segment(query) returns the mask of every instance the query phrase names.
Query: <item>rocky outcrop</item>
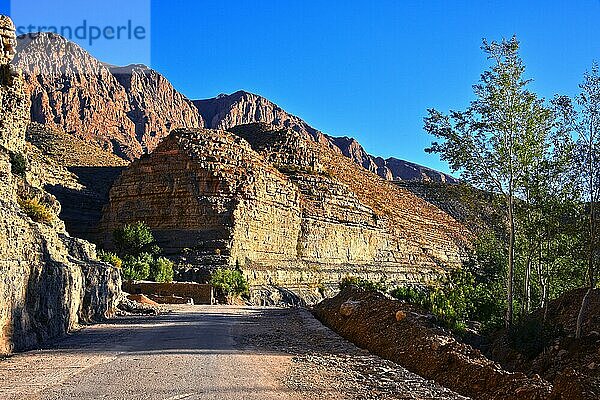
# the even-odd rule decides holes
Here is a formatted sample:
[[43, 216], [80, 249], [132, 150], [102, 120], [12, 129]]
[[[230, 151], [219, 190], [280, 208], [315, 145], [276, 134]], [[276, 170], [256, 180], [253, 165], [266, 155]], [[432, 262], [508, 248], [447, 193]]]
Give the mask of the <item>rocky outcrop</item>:
[[110, 71], [125, 90], [130, 104], [130, 110], [126, 113], [134, 124], [136, 139], [141, 145], [144, 153], [148, 153], [154, 150], [160, 141], [176, 128], [191, 127], [202, 127], [204, 123], [197, 110], [190, 100], [177, 91], [166, 78], [157, 72], [143, 65], [132, 65], [124, 67], [110, 67]]
[[275, 301], [277, 297], [300, 298], [309, 302], [334, 289], [345, 275], [355, 275], [376, 280], [384, 278], [397, 283], [424, 281], [460, 264], [462, 247], [468, 242], [468, 232], [447, 214], [405, 191], [358, 167], [346, 157], [308, 139], [301, 133], [286, 129], [273, 131], [269, 125], [255, 125], [232, 128], [233, 134], [218, 130], [177, 130], [162, 142], [152, 154], [132, 163], [113, 186], [101, 226], [107, 240], [115, 228], [125, 223], [144, 221], [151, 227], [160, 245], [177, 261], [180, 277], [202, 280], [213, 267], [225, 266], [242, 268], [253, 286], [256, 302]]
[[248, 92], [239, 91], [230, 95], [222, 94], [215, 98], [203, 100], [196, 100], [194, 103], [202, 115], [207, 127], [214, 129], [227, 129], [240, 125], [254, 123], [267, 123], [276, 128], [285, 128], [299, 133], [305, 138], [311, 138], [318, 143], [325, 145], [351, 159], [357, 164], [387, 180], [428, 181], [438, 182], [457, 183], [456, 179], [451, 176], [414, 163], [393, 158], [385, 159], [368, 154], [362, 146], [356, 139], [347, 137], [333, 137], [325, 134], [312, 127], [300, 118], [290, 114], [265, 98]]
[[67, 230], [70, 234], [89, 240], [94, 239], [95, 231], [101, 216], [102, 209], [108, 202], [108, 192], [114, 181], [128, 163], [110, 152], [106, 151], [72, 135], [67, 134], [57, 128], [52, 128], [36, 123], [31, 123], [27, 128], [26, 139], [30, 149], [30, 161], [31, 179], [37, 179], [39, 185], [57, 198], [61, 205], [60, 219], [64, 221]]
[[[56, 216], [61, 206], [53, 196], [43, 191], [38, 185], [40, 179], [24, 169], [23, 156], [27, 159], [39, 156], [30, 154], [31, 147], [25, 143], [25, 130], [29, 121], [29, 96], [22, 73], [5, 64], [13, 58], [12, 48], [6, 43], [15, 43], [14, 27], [8, 18], [1, 16], [2, 38], [0, 76], [0, 211], [0, 273], [2, 277], [0, 281], [0, 355], [35, 346], [45, 341], [62, 335], [80, 324], [105, 318], [112, 313], [120, 288], [120, 273], [113, 267], [95, 260], [95, 248], [87, 242], [71, 237], [65, 232], [63, 223]], [[36, 209], [45, 213], [41, 219], [33, 213], [27, 202], [35, 199]]]
[[204, 125], [198, 113], [189, 100], [173, 89], [169, 82], [158, 73], [144, 66], [114, 67], [101, 63], [80, 47], [57, 34], [39, 33], [18, 37], [18, 54], [13, 64], [23, 69], [31, 98], [31, 117], [33, 121], [63, 130], [67, 133], [85, 140], [128, 160], [134, 159], [152, 150], [160, 140], [176, 127], [192, 127]]

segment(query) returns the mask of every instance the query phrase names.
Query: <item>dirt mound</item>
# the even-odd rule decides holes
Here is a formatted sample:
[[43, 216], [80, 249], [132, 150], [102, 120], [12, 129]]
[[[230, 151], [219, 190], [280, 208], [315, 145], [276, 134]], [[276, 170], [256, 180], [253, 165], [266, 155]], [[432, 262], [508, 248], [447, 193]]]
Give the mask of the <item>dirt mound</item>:
[[582, 337], [575, 340], [576, 323], [581, 303], [587, 289], [578, 289], [567, 292], [557, 299], [549, 302], [547, 310], [539, 310], [520, 324], [512, 338], [504, 331], [500, 332], [491, 339], [490, 356], [511, 370], [520, 371], [530, 374], [537, 373], [547, 380], [554, 383], [556, 393], [560, 393], [563, 398], [576, 399], [600, 399], [600, 290], [591, 291], [589, 304], [583, 323]]
[[432, 379], [457, 392], [478, 399], [524, 399], [531, 400], [552, 398], [552, 385], [538, 376], [528, 377], [523, 373], [512, 373], [505, 370], [498, 364], [485, 357], [480, 351], [460, 342], [447, 331], [435, 324], [432, 317], [418, 308], [402, 302], [388, 299], [382, 294], [364, 291], [354, 288], [349, 288], [344, 290], [334, 298], [325, 300], [314, 308], [314, 315], [325, 324], [354, 343], [384, 358], [391, 360], [424, 377]]

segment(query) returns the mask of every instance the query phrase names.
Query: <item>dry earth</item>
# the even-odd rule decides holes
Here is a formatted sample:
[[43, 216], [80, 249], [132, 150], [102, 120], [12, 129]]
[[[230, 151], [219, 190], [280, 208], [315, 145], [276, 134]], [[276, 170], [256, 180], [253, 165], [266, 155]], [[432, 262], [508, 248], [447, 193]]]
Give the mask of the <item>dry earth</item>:
[[0, 398], [8, 399], [238, 399], [465, 399], [450, 391], [407, 371], [394, 363], [381, 359], [357, 348], [320, 324], [306, 310], [298, 309], [199, 306], [174, 306], [171, 313], [150, 317], [122, 317], [108, 323], [88, 327], [62, 340], [50, 348], [19, 354], [0, 362]]

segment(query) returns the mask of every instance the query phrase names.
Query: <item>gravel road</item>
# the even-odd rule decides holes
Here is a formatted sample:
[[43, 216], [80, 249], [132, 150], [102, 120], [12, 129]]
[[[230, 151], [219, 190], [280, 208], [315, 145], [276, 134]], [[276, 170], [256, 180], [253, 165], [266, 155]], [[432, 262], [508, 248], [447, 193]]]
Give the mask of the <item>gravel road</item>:
[[90, 326], [66, 338], [49, 348], [16, 355], [0, 362], [0, 399], [147, 399], [151, 400], [236, 399], [260, 400], [283, 399], [465, 399], [450, 391], [409, 372], [395, 364], [371, 355], [347, 342], [315, 320], [306, 310], [296, 309], [208, 306], [174, 306], [170, 313], [157, 316], [117, 318], [109, 323]]

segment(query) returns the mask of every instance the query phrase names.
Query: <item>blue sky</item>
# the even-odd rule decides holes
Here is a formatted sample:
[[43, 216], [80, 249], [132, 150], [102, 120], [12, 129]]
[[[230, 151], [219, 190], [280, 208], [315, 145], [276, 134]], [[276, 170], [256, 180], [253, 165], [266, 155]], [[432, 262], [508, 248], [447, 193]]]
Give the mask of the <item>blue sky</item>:
[[[481, 38], [498, 39], [516, 34], [520, 40], [528, 76], [534, 79], [533, 87], [541, 96], [550, 97], [556, 93], [573, 95], [584, 71], [589, 68], [594, 59], [600, 60], [600, 0], [554, 1], [336, 1], [326, 2], [309, 0], [249, 1], [183, 1], [152, 0], [151, 25], [151, 65], [172, 80], [175, 87], [191, 98], [205, 98], [242, 89], [263, 95], [326, 133], [338, 136], [355, 136], [372, 154], [402, 158], [444, 170], [448, 169], [434, 157], [423, 152], [431, 140], [422, 130], [422, 118], [430, 106], [443, 110], [464, 108], [472, 98], [472, 86], [487, 64], [480, 48]], [[106, 61], [119, 64], [142, 61], [145, 56], [129, 51], [108, 51], [98, 46], [89, 50]]]

